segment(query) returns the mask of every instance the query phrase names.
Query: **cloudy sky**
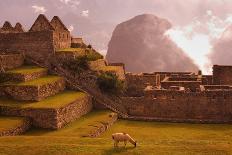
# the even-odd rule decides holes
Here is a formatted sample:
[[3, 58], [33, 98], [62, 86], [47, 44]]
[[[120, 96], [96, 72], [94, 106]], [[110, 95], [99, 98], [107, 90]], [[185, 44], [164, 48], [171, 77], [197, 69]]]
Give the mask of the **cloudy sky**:
[[208, 71], [208, 67], [213, 63], [210, 56], [214, 51], [214, 46], [218, 41], [224, 32], [232, 23], [232, 0], [0, 0], [0, 22], [2, 25], [4, 21], [7, 20], [14, 24], [18, 21], [24, 25], [26, 29], [29, 29], [38, 14], [43, 13], [47, 15], [50, 20], [52, 16], [56, 15], [60, 16], [64, 22], [74, 35], [81, 36], [99, 50], [103, 52], [107, 51], [107, 46], [113, 31], [116, 25], [137, 15], [146, 13], [153, 14], [166, 19], [172, 23], [172, 29], [166, 32], [176, 43], [179, 46], [206, 72]]

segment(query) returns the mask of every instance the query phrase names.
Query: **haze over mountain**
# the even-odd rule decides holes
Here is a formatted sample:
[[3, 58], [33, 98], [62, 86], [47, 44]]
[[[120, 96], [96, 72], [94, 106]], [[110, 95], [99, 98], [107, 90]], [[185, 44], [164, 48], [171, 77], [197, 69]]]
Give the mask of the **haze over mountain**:
[[214, 45], [212, 52], [209, 56], [212, 62], [212, 64], [227, 65], [232, 65], [232, 59], [231, 61], [232, 55], [232, 25], [225, 30], [220, 38], [221, 39], [218, 39]]
[[106, 57], [109, 62], [121, 62], [125, 63], [127, 71], [134, 72], [143, 72], [166, 71], [197, 71], [197, 67], [189, 57], [179, 48], [176, 45], [169, 37], [165, 35], [166, 31], [171, 28], [171, 24], [167, 20], [159, 18], [156, 16], [147, 14], [137, 16], [130, 20], [122, 23], [117, 26], [113, 33], [113, 35], [109, 44], [107, 55]]

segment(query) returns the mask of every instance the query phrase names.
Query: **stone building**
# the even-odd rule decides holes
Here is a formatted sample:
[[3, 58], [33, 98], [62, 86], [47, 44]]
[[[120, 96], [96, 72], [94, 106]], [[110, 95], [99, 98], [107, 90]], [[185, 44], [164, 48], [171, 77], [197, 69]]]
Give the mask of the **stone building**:
[[69, 48], [71, 47], [71, 36], [69, 31], [60, 19], [61, 18], [54, 16], [50, 22], [44, 15], [40, 14], [32, 26], [29, 31], [25, 31], [20, 23], [17, 23], [14, 28], [7, 20], [4, 24], [2, 28], [0, 28], [0, 51], [8, 52], [10, 53], [18, 51], [22, 51], [27, 56], [37, 60], [46, 64], [49, 63], [49, 58], [54, 56], [56, 49]]
[[140, 120], [172, 121], [175, 122], [191, 122], [214, 123], [232, 123], [232, 66], [223, 66], [215, 65], [213, 68], [213, 75], [202, 75], [198, 73], [190, 73], [158, 72], [147, 74], [145, 73], [137, 75], [132, 73], [126, 75], [126, 80], [130, 90], [123, 99], [129, 114], [132, 116], [131, 119]]

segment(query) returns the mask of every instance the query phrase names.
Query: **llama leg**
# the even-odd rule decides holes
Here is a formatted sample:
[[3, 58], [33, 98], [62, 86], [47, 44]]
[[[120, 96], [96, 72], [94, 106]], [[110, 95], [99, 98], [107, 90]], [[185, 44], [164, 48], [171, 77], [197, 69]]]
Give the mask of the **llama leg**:
[[127, 143], [127, 141], [124, 141], [124, 147], [126, 147]]
[[116, 142], [116, 147], [118, 147], [119, 141]]

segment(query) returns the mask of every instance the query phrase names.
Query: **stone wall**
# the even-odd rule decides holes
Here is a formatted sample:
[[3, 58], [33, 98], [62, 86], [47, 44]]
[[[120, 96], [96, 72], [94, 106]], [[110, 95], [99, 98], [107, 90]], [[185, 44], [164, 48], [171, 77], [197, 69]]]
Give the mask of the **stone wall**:
[[205, 85], [212, 85], [213, 83], [213, 76], [211, 75], [203, 75], [202, 78], [202, 84]]
[[16, 33], [11, 33], [3, 34], [5, 33], [0, 33], [0, 51], [9, 53], [16, 52], [21, 51], [19, 52], [24, 52], [26, 56], [28, 56], [40, 61], [43, 64], [49, 63], [48, 60], [51, 55], [54, 55], [53, 36], [53, 31], [41, 31], [40, 32], [36, 32]]
[[[0, 54], [0, 67], [6, 70], [12, 69], [22, 66], [24, 62], [24, 59], [22, 54], [2, 54], [1, 56]], [[0, 53], [1, 54], [1, 51]]]
[[220, 85], [232, 85], [232, 66], [224, 66], [214, 65], [213, 68], [213, 84]]
[[59, 49], [70, 48], [71, 46], [71, 36], [69, 31], [63, 30], [58, 30], [54, 32], [53, 35], [54, 41], [54, 45], [55, 49]]
[[144, 89], [149, 85], [156, 86], [156, 84], [157, 76], [154, 74], [137, 74], [127, 73], [126, 76], [127, 87], [128, 85], [127, 93], [125, 93], [129, 96], [143, 96], [144, 94]]
[[118, 115], [116, 113], [112, 113], [108, 116], [110, 117], [108, 118], [104, 121], [103, 122], [99, 122], [98, 125], [94, 125], [95, 129], [90, 132], [87, 136], [88, 137], [94, 138], [98, 137], [109, 129], [118, 119]]
[[165, 89], [168, 89], [172, 86], [179, 86], [183, 87], [188, 88], [192, 91], [194, 92], [200, 89], [200, 85], [203, 83], [200, 81], [162, 81], [161, 83], [161, 87]]
[[87, 114], [90, 110], [91, 112], [92, 106], [91, 97], [89, 96], [85, 96], [82, 98], [78, 99], [74, 102], [67, 105], [66, 106], [54, 109], [50, 108], [26, 108], [22, 109], [19, 107], [4, 106], [0, 106], [0, 114], [4, 116], [21, 116], [30, 118], [34, 127], [44, 128], [49, 129], [58, 129], [62, 127], [80, 117], [85, 114]]
[[93, 106], [92, 101], [92, 97], [88, 96], [87, 96], [83, 98], [82, 99], [72, 103], [65, 107], [63, 107], [59, 109], [57, 109], [57, 128], [61, 128], [68, 124], [69, 123], [79, 118], [83, 115], [87, 114], [88, 113], [92, 110]]
[[93, 70], [98, 70], [102, 68], [102, 67], [106, 67], [106, 63], [104, 59], [99, 59], [95, 61], [90, 61], [89, 64], [90, 69]]
[[1, 131], [0, 133], [0, 137], [3, 136], [14, 136], [19, 135], [25, 133], [29, 128], [30, 130], [31, 124], [31, 123], [30, 119], [25, 118], [22, 123], [22, 124], [16, 127], [5, 131]]
[[59, 79], [59, 80], [49, 83], [40, 86], [36, 86], [18, 85], [11, 85], [5, 86], [5, 90], [4, 88], [5, 94], [6, 94], [16, 100], [23, 101], [41, 101], [41, 100], [53, 95], [54, 95], [65, 89], [65, 80], [62, 78]]
[[24, 82], [39, 78], [47, 75], [47, 70], [45, 69], [44, 71], [29, 73], [13, 73], [9, 72], [3, 73], [2, 72], [1, 77], [2, 79], [3, 77], [4, 81], [20, 82]]
[[232, 123], [232, 91], [214, 91], [194, 93], [187, 93], [175, 91], [157, 91], [159, 92], [152, 93], [148, 96], [138, 97], [125, 97], [123, 102], [127, 108], [129, 114], [133, 116], [140, 117], [148, 117], [154, 118], [166, 121], [173, 120], [185, 121], [188, 120], [195, 120], [200, 122], [204, 121], [215, 122], [219, 123], [220, 122], [225, 122]]

